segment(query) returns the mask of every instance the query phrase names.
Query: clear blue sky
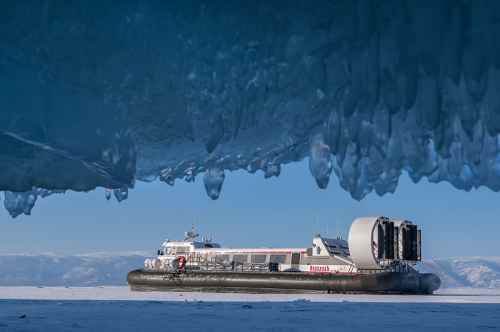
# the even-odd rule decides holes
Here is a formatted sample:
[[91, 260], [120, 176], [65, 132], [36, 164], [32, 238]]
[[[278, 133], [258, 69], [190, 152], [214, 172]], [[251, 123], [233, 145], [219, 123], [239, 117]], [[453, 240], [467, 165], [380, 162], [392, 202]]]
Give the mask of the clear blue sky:
[[415, 185], [404, 175], [395, 194], [379, 197], [372, 193], [360, 203], [354, 200], [338, 186], [334, 176], [327, 190], [318, 190], [308, 171], [306, 162], [285, 166], [280, 177], [264, 180], [261, 173], [251, 175], [241, 171], [228, 173], [220, 199], [214, 202], [206, 196], [201, 177], [194, 184], [177, 181], [174, 188], [162, 183], [138, 184], [125, 202], [106, 201], [102, 189], [89, 193], [72, 193], [39, 199], [31, 217], [24, 216], [12, 220], [2, 208], [0, 212], [0, 253], [52, 252], [57, 253], [79, 253], [109, 251], [115, 252], [141, 250], [153, 252], [164, 238], [179, 238], [194, 222], [201, 233], [210, 233], [227, 246], [308, 246], [313, 233], [320, 232], [334, 236], [339, 232], [346, 237], [351, 221], [357, 216], [378, 215], [406, 218], [422, 225], [424, 234], [424, 255], [428, 258], [480, 255], [500, 255], [500, 195], [484, 188], [469, 193], [456, 190], [446, 183], [430, 184], [424, 181]]

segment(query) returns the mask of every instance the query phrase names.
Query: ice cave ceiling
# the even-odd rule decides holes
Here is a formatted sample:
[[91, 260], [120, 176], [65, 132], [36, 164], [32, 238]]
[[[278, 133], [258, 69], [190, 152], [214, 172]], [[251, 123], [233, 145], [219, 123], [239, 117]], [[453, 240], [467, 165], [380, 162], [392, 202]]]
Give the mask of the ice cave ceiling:
[[0, 190], [4, 192], [4, 205], [13, 216], [30, 212], [38, 197], [68, 190], [87, 191], [99, 187], [107, 188], [106, 196], [124, 200], [136, 181], [160, 180], [172, 185], [177, 180], [193, 181], [197, 174], [203, 173], [203, 183], [210, 198], [217, 199], [228, 171], [244, 169], [251, 173], [262, 170], [265, 177], [279, 176], [281, 165], [308, 158], [311, 173], [320, 188], [326, 188], [332, 170], [343, 188], [358, 200], [373, 191], [380, 195], [394, 191], [403, 170], [416, 182], [425, 176], [432, 182], [447, 181], [462, 191], [483, 185], [498, 192], [500, 185], [500, 1], [410, 1], [256, 0], [252, 1], [194, 0], [164, 1], [2, 1], [0, 13]]

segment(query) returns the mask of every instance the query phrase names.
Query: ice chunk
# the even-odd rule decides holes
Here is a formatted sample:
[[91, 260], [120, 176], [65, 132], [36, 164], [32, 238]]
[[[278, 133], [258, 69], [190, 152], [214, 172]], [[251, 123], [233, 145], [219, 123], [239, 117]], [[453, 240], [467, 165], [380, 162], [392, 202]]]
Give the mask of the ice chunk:
[[33, 188], [32, 190], [24, 192], [16, 192], [4, 191], [4, 206], [11, 216], [14, 218], [22, 214], [31, 215], [31, 212], [38, 198], [45, 198], [54, 194], [60, 194], [66, 192], [63, 190], [50, 190], [39, 188]]
[[4, 206], [11, 216], [14, 218], [22, 214], [29, 215], [37, 200], [38, 195], [36, 189], [31, 191], [17, 193], [8, 191], [4, 192]]

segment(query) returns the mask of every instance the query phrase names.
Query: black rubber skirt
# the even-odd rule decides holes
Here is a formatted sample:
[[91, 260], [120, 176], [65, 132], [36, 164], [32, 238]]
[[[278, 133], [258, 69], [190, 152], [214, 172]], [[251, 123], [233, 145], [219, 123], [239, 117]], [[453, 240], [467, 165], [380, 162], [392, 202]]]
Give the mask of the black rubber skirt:
[[160, 272], [140, 270], [134, 270], [129, 273], [127, 279], [132, 290], [140, 291], [157, 290], [198, 290], [237, 291], [250, 290], [266, 292], [281, 291], [317, 291], [333, 293], [371, 293], [404, 294], [431, 294], [440, 287], [441, 282], [437, 275], [402, 272], [384, 272], [369, 274], [315, 274], [296, 272], [214, 272], [202, 271], [181, 273], [177, 272]]

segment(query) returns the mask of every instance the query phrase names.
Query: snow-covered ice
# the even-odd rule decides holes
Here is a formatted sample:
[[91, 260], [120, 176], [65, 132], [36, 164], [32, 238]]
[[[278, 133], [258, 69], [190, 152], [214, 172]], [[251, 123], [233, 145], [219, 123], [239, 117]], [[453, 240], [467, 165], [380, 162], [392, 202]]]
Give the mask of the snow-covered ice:
[[[130, 293], [124, 288], [65, 288], [1, 288], [0, 298], [7, 297], [49, 299], [53, 300], [0, 300], [0, 331], [172, 331], [381, 331], [476, 331], [500, 329], [500, 304], [460, 303], [432, 303], [420, 297], [321, 295], [282, 295], [173, 293]], [[445, 296], [427, 297], [427, 299], [445, 299]], [[115, 301], [133, 298], [137, 301]], [[91, 301], [90, 298], [99, 298], [101, 301]], [[324, 302], [327, 298], [336, 302]], [[471, 297], [461, 297], [466, 301]]]

